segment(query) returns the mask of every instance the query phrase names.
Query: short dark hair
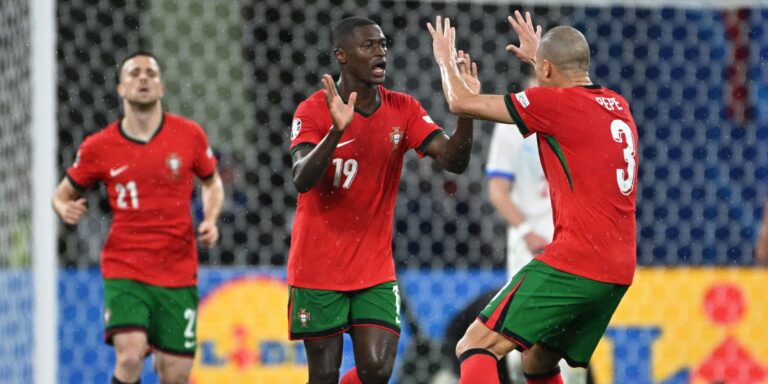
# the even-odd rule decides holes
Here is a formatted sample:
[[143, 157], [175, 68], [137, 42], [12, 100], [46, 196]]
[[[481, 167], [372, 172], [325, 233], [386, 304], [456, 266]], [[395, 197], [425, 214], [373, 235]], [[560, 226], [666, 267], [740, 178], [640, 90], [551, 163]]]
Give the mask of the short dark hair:
[[363, 26], [374, 25], [378, 25], [376, 22], [370, 19], [363, 17], [352, 16], [343, 19], [336, 23], [333, 28], [331, 37], [332, 39], [332, 44], [334, 49], [340, 48], [341, 43], [351, 35], [355, 28]]
[[124, 57], [117, 68], [117, 75], [116, 80], [118, 84], [120, 83], [122, 70], [127, 61], [139, 56], [144, 56], [149, 57], [155, 60], [159, 67], [162, 69], [159, 61], [155, 55], [149, 51], [145, 50], [140, 50], [132, 53]]

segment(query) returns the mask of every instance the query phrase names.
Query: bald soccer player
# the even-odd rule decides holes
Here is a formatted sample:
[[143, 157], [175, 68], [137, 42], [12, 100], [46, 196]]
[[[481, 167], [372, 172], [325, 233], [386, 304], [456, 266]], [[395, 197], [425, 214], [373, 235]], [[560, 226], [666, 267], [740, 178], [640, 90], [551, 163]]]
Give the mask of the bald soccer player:
[[427, 25], [433, 40], [434, 56], [440, 68], [443, 89], [451, 111], [459, 116], [515, 124], [523, 137], [536, 133], [541, 161], [549, 184], [555, 229], [552, 242], [504, 286], [469, 327], [457, 345], [456, 352], [461, 362], [461, 383], [498, 383], [496, 361], [514, 349], [522, 350], [523, 367], [527, 383], [563, 383], [557, 363], [563, 358], [572, 366], [586, 366], [619, 303], [633, 280], [636, 255], [636, 222], [637, 130], [626, 101], [621, 95], [593, 83], [589, 76], [590, 55], [587, 41], [579, 31], [570, 27], [555, 27], [542, 37], [540, 25], [535, 28], [528, 13], [525, 18], [518, 12], [508, 20], [520, 38], [520, 46], [510, 45], [506, 48], [524, 62], [533, 65], [539, 87], [504, 95], [484, 95], [474, 91], [464, 83], [456, 67], [455, 32], [448, 19], [437, 17], [435, 26]]

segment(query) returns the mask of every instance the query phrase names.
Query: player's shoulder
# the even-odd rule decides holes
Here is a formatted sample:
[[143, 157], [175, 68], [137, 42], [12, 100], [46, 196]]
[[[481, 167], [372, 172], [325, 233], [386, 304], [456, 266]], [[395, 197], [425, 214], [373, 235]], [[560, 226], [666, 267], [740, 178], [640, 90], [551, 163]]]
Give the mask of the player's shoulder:
[[179, 127], [187, 127], [197, 129], [202, 129], [201, 125], [195, 121], [191, 119], [169, 112], [164, 112], [163, 117], [164, 123], [174, 126]]
[[117, 140], [119, 140], [121, 136], [119, 128], [120, 120], [122, 119], [118, 119], [108, 124], [108, 125], [103, 128], [97, 131], [87, 135], [83, 140], [83, 145], [93, 145], [103, 143], [108, 143]]
[[389, 107], [396, 108], [400, 108], [405, 106], [409, 106], [420, 103], [413, 96], [404, 92], [400, 92], [388, 89], [383, 86], [379, 86], [379, 90], [382, 100], [383, 104]]
[[316, 91], [299, 103], [297, 107], [297, 112], [302, 113], [315, 113], [319, 110], [322, 111], [327, 110], [324, 91], [321, 89]]

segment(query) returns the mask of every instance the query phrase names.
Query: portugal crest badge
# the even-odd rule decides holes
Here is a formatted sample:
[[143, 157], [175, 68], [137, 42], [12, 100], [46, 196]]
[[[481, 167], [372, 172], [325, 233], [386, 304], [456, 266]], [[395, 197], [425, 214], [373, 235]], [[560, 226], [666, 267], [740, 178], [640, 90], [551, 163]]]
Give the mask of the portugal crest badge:
[[303, 308], [299, 309], [299, 315], [298, 313], [300, 323], [302, 328], [307, 328], [311, 317], [309, 312], [306, 309]]
[[174, 153], [171, 153], [166, 160], [166, 164], [171, 172], [172, 178], [175, 179], [179, 176], [182, 163], [182, 161], [180, 157]]
[[393, 146], [393, 151], [398, 149], [400, 143], [403, 137], [401, 130], [400, 132], [400, 127], [393, 127], [391, 133], [390, 131], [389, 139]]

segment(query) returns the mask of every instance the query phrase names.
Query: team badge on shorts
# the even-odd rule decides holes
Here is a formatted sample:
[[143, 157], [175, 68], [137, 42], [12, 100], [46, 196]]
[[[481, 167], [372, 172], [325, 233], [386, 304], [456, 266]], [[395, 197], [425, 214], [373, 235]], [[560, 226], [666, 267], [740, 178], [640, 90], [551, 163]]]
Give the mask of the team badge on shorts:
[[180, 157], [174, 153], [172, 153], [166, 158], [166, 163], [171, 172], [173, 180], [174, 179], [178, 178], [182, 162]]
[[301, 308], [298, 314], [300, 323], [302, 328], [307, 328], [311, 317], [310, 312], [303, 308]]
[[389, 139], [393, 146], [393, 151], [397, 149], [402, 139], [402, 132], [400, 131], [400, 127], [393, 127], [392, 131], [390, 132]]

